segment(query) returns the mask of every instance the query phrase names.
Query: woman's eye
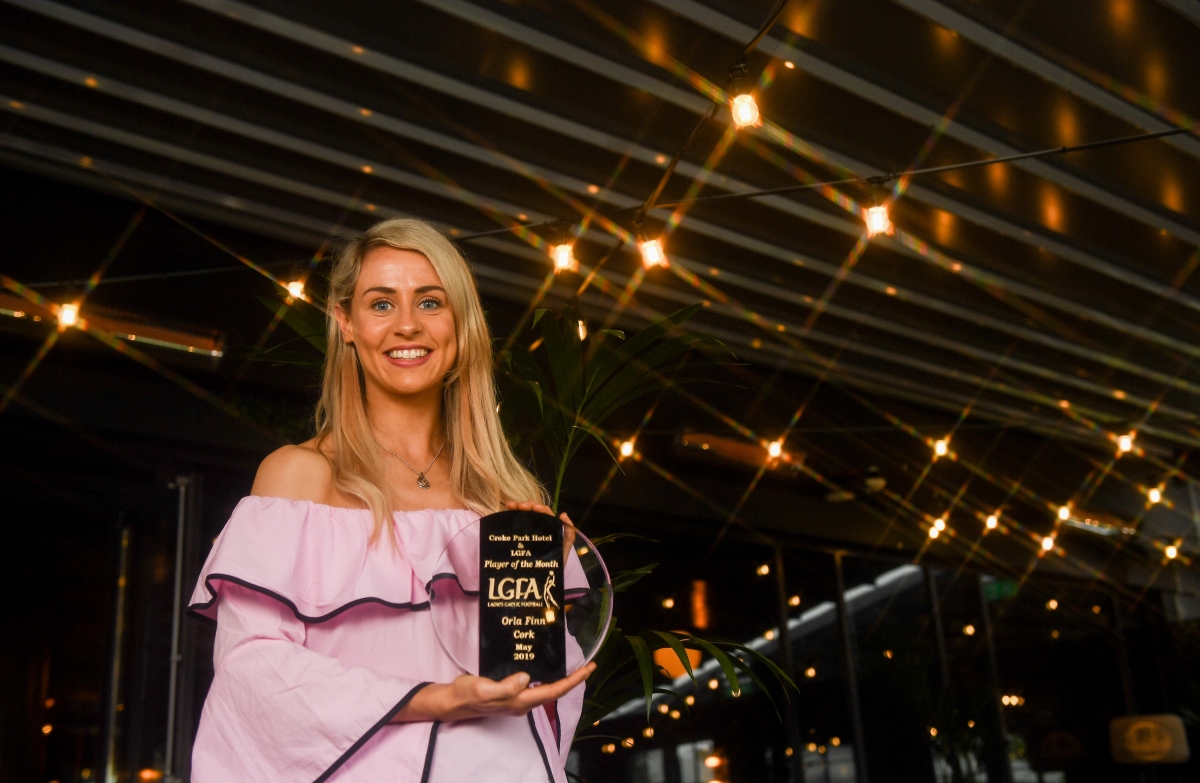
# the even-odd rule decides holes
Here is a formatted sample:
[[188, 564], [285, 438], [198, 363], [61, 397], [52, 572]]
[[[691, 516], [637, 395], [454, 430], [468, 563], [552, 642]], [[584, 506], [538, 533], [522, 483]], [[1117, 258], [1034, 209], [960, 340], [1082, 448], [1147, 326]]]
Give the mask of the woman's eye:
[[417, 306], [421, 309], [431, 310], [439, 308], [441, 305], [441, 301], [431, 298], [420, 301]]
[[390, 309], [391, 309], [392, 305], [388, 300], [384, 299], [373, 301], [370, 306], [372, 310], [379, 312], [385, 312]]

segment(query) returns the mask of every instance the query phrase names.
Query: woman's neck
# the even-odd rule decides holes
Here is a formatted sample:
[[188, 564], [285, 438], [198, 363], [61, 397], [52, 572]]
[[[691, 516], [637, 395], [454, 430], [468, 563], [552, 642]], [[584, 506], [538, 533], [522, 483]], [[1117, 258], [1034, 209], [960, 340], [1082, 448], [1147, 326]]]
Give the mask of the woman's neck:
[[442, 424], [442, 395], [440, 387], [418, 395], [400, 396], [368, 387], [367, 394], [367, 408], [374, 436], [381, 445], [410, 460], [429, 460], [442, 446], [444, 439]]

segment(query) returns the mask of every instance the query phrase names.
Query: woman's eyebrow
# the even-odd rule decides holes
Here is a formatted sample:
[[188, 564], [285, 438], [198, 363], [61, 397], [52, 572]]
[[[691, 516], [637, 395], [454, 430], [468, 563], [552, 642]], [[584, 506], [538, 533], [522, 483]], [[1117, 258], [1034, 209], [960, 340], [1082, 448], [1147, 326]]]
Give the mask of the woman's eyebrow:
[[436, 285], [430, 285], [424, 286], [415, 289], [415, 293], [421, 294], [436, 290], [445, 293], [445, 289], [443, 287]]
[[396, 289], [389, 287], [379, 286], [375, 286], [364, 291], [364, 295], [374, 292], [378, 292], [388, 294], [396, 294]]

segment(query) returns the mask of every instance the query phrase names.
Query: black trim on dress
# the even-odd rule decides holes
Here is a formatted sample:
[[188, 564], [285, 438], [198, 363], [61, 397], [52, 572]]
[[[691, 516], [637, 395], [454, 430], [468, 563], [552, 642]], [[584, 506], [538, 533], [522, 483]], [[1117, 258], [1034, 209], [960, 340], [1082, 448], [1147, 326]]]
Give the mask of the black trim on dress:
[[204, 579], [205, 588], [212, 597], [209, 601], [191, 604], [186, 608], [190, 615], [197, 619], [215, 624], [216, 621], [199, 613], [212, 607], [217, 601], [218, 593], [213, 584], [214, 580], [227, 581], [258, 592], [274, 599], [291, 609], [297, 618], [303, 622], [313, 624], [324, 622], [332, 619], [350, 608], [368, 603], [375, 603], [394, 609], [407, 609], [413, 611], [429, 610], [430, 602], [416, 603], [409, 602], [401, 603], [391, 602], [375, 597], [366, 597], [347, 602], [331, 612], [317, 617], [304, 615], [292, 601], [269, 589], [228, 574], [212, 573]]
[[442, 721], [434, 721], [431, 728], [423, 770], [420, 783], [428, 783], [431, 771], [433, 756], [438, 730]]
[[372, 737], [392, 720], [411, 700], [420, 690], [432, 683], [424, 682], [415, 686], [392, 708], [344, 753], [321, 775], [313, 783], [323, 783]]
[[537, 730], [532, 710], [527, 716], [531, 731], [535, 740], [548, 775], [548, 779], [549, 783], [555, 783], [552, 769], [544, 746], [540, 735]]

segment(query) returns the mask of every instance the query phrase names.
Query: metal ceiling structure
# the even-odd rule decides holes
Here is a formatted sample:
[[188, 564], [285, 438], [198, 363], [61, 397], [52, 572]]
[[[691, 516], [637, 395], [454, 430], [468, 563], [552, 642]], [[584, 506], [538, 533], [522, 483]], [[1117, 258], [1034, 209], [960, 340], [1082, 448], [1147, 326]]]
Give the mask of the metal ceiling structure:
[[[649, 223], [665, 233], [670, 269], [642, 270], [620, 212], [642, 204], [697, 121], [726, 96], [729, 69], [775, 4], [726, 0], [570, 0], [416, 0], [403, 4], [206, 0], [118, 3], [107, 0], [2, 0], [0, 9], [0, 163], [313, 248], [394, 214], [426, 217], [454, 236], [552, 220], [585, 223], [575, 249], [585, 276], [618, 240], [625, 243], [579, 302], [589, 317], [639, 323], [701, 299], [708, 305], [694, 325], [721, 338], [748, 361], [817, 377], [851, 391], [1021, 428], [1111, 453], [1117, 436], [1132, 431], [1161, 476], [1199, 441], [1200, 288], [1200, 139], [1195, 131], [1152, 141], [902, 179], [893, 192], [893, 234], [867, 238], [861, 213], [876, 194], [856, 185], [650, 210]], [[1013, 0], [793, 0], [747, 62], [764, 118], [760, 126], [734, 131], [723, 108], [684, 154], [660, 200], [757, 190], [956, 163], [1183, 127], [1200, 115], [1200, 30], [1188, 0], [1113, 0], [1064, 14], [1055, 5]], [[547, 285], [549, 235], [517, 231], [463, 241], [485, 292], [525, 305]], [[564, 274], [549, 291], [557, 302], [569, 297], [583, 277]]]

